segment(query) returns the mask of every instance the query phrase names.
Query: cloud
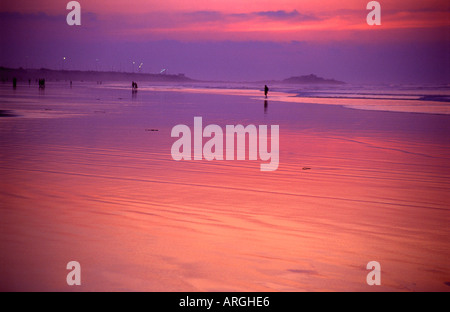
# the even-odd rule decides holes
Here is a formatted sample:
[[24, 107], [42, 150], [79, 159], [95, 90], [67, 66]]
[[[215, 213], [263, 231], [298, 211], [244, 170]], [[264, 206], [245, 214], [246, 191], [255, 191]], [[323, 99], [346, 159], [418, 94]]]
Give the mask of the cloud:
[[[7, 23], [24, 23], [22, 22], [31, 23], [42, 23], [57, 22], [66, 21], [66, 14], [53, 15], [42, 12], [32, 13], [7, 12], [0, 12], [0, 21]], [[82, 15], [83, 20], [90, 22], [96, 22], [98, 19], [97, 14], [90, 12], [83, 12]]]
[[[67, 27], [65, 14], [51, 15], [47, 13], [0, 13], [0, 24], [3, 34], [1, 39], [6, 45], [9, 40], [17, 41], [19, 37], [22, 41], [38, 38], [45, 41], [52, 38], [88, 41], [120, 40], [135, 41], [160, 40], [170, 39], [185, 41], [215, 41], [228, 40], [243, 41], [254, 40], [288, 42], [295, 40], [310, 41], [347, 40], [360, 41], [383, 41], [411, 40], [420, 41], [424, 38], [428, 41], [442, 39], [443, 27], [447, 30], [450, 26], [445, 12], [429, 10], [407, 12], [391, 10], [385, 10], [382, 16], [382, 26], [376, 29], [368, 27], [365, 21], [365, 10], [343, 9], [317, 12], [307, 11], [299, 11], [295, 10], [266, 10], [237, 13], [214, 10], [172, 11], [155, 11], [136, 14], [107, 14], [103, 12], [92, 13], [84, 10], [82, 14], [82, 27]], [[425, 35], [423, 29], [428, 29]]]
[[183, 14], [185, 18], [186, 17], [196, 22], [209, 22], [214, 21], [223, 20], [225, 16], [223, 13], [216, 11], [195, 11], [193, 12], [188, 12]]
[[254, 15], [264, 17], [269, 19], [278, 20], [286, 20], [307, 21], [314, 21], [319, 20], [319, 18], [311, 14], [302, 14], [300, 13], [296, 10], [289, 12], [283, 10], [280, 10], [276, 11], [269, 11], [255, 12], [251, 14]]
[[250, 21], [255, 20], [259, 18], [263, 18], [268, 20], [281, 21], [316, 21], [321, 19], [312, 14], [302, 14], [295, 10], [289, 12], [284, 10], [278, 10], [276, 11], [262, 11], [246, 13], [230, 13], [226, 14], [218, 11], [198, 11], [183, 13], [183, 16], [198, 22], [226, 21], [230, 22], [235, 21]]

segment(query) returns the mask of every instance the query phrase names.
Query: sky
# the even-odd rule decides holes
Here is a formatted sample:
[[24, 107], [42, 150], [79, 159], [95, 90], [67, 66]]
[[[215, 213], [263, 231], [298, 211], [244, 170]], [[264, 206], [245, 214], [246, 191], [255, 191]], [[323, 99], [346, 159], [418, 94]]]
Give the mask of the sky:
[[368, 12], [366, 0], [315, 1], [305, 0], [265, 0], [257, 1], [235, 0], [130, 0], [81, 0], [81, 26], [69, 26], [66, 21], [68, 0], [2, 0], [0, 7], [0, 66], [10, 67], [113, 71], [155, 73], [165, 69], [171, 74], [183, 73], [192, 78], [205, 80], [252, 81], [283, 79], [293, 76], [313, 74], [352, 83], [450, 83], [450, 13], [448, 0], [381, 0], [381, 25], [368, 26], [366, 19]]

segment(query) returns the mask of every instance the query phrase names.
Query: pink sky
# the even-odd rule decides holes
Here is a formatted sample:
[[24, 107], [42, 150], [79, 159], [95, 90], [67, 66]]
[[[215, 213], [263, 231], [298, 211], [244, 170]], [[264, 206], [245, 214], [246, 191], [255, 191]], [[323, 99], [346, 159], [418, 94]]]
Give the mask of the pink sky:
[[[83, 13], [92, 13], [106, 26], [101, 34], [123, 37], [131, 35], [142, 40], [152, 39], [201, 40], [263, 40], [280, 41], [303, 40], [340, 40], [355, 39], [355, 34], [362, 32], [372, 34], [374, 30], [386, 32], [386, 39], [404, 40], [408, 38], [400, 35], [394, 36], [388, 30], [411, 34], [418, 29], [433, 29], [450, 26], [448, 2], [444, 0], [430, 1], [381, 1], [382, 15], [382, 25], [377, 28], [368, 26], [365, 19], [368, 12], [365, 1], [358, 0], [336, 1], [291, 1], [287, 0], [277, 1], [245, 1], [239, 0], [217, 1], [206, 0], [186, 1], [179, 0], [157, 1], [135, 0], [131, 6], [129, 1], [117, 1], [100, 0], [96, 1], [80, 1]], [[50, 15], [66, 14], [64, 2], [52, 0], [37, 1], [27, 0], [9, 1], [3, 2], [1, 11], [31, 14], [41, 12]], [[431, 39], [428, 35], [421, 39]], [[356, 36], [358, 40], [365, 36]], [[382, 39], [377, 35], [377, 40]]]
[[[406, 53], [415, 55], [405, 67], [406, 71], [420, 60], [415, 58], [420, 54], [429, 55], [431, 64], [423, 67], [442, 67], [442, 62], [449, 62], [445, 58], [437, 59], [447, 53], [450, 24], [449, 4], [447, 0], [424, 1], [381, 1], [381, 26], [369, 26], [366, 22], [368, 1], [355, 0], [339, 1], [283, 1], [246, 1], [238, 0], [216, 1], [211, 0], [191, 1], [172, 0], [164, 1], [137, 0], [133, 1], [79, 1], [82, 8], [82, 27], [69, 27], [65, 22], [67, 1], [45, 0], [41, 1], [23, 0], [5, 0], [0, 9], [4, 45], [12, 48], [2, 56], [2, 66], [18, 66], [29, 55], [19, 55], [26, 50], [49, 50], [47, 56], [61, 49], [60, 55], [74, 52], [73, 46], [84, 47], [101, 42], [118, 45], [120, 50], [125, 43], [133, 45], [147, 44], [145, 48], [139, 47], [147, 56], [152, 42], [171, 40], [192, 45], [197, 44], [197, 49], [192, 49], [191, 55], [205, 51], [204, 44], [215, 45], [225, 42], [239, 42], [246, 45], [253, 42], [274, 43], [283, 46], [288, 58], [295, 59], [296, 48], [292, 46], [293, 42], [318, 45], [323, 58], [335, 57], [333, 44], [358, 53], [355, 45], [376, 46], [372, 51], [384, 48], [377, 55], [396, 53], [395, 59]], [[145, 56], [132, 55], [137, 48], [122, 52], [123, 61], [115, 61], [110, 57], [103, 67], [120, 67], [119, 63], [140, 57], [144, 61]], [[72, 68], [88, 68], [87, 62], [80, 59], [79, 53], [72, 57]], [[35, 56], [35, 66], [56, 67], [55, 62]], [[107, 60], [104, 51], [95, 50], [85, 58]], [[269, 52], [256, 47], [250, 54], [257, 54], [270, 60]], [[160, 60], [158, 67], [174, 64], [174, 60]], [[175, 70], [190, 73], [190, 66], [178, 66]], [[249, 62], [243, 59], [246, 55], [240, 55], [241, 64], [236, 64], [237, 68]], [[239, 55], [241, 48], [236, 47], [235, 54]], [[330, 70], [328, 74], [340, 78]], [[355, 59], [346, 52], [348, 58]], [[340, 64], [346, 60], [336, 60]], [[291, 68], [300, 64], [290, 64]], [[412, 75], [404, 73], [405, 78]], [[202, 76], [208, 77], [206, 71]], [[392, 58], [390, 64], [396, 61]]]

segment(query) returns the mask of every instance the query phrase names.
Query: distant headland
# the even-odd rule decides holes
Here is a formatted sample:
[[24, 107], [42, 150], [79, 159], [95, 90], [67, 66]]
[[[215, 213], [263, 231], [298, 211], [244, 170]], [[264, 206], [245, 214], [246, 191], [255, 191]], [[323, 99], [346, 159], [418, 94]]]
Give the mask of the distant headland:
[[[181, 73], [177, 74], [157, 73], [159, 74], [145, 73], [139, 73], [108, 71], [92, 71], [70, 70], [56, 70], [44, 68], [38, 69], [10, 68], [4, 67], [0, 67], [0, 82], [12, 81], [15, 77], [17, 81], [35, 81], [41, 79], [45, 79], [49, 81], [101, 81], [105, 82], [110, 81], [128, 81], [151, 82], [170, 82], [175, 83], [198, 82], [200, 83], [209, 81], [192, 79]], [[296, 76], [281, 80], [266, 81], [271, 84], [329, 84], [340, 85], [346, 83], [333, 79], [328, 79], [317, 76], [311, 73], [310, 75]], [[258, 82], [261, 83], [267, 83], [265, 82]]]
[[8, 68], [4, 67], [0, 67], [0, 81], [11, 81], [14, 77], [19, 81], [32, 81], [43, 78], [43, 79], [57, 81], [128, 81], [135, 81], [170, 82], [193, 82], [195, 80], [188, 77], [183, 74], [160, 74], [140, 73], [118, 72], [89, 71], [71, 70], [55, 70], [43, 68], [39, 69]]
[[297, 76], [288, 78], [281, 81], [282, 83], [291, 84], [345, 84], [345, 82], [340, 81], [332, 79], [327, 79], [320, 77], [317, 76], [313, 74], [309, 74], [311, 75]]

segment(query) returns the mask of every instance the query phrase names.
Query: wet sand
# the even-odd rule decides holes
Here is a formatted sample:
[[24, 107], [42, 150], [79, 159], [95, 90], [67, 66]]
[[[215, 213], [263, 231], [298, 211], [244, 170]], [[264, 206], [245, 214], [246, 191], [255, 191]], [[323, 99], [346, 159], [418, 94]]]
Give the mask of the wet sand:
[[[0, 117], [0, 250], [0, 290], [52, 291], [450, 291], [449, 245], [450, 115], [360, 110], [334, 105], [299, 103], [270, 100], [265, 106], [263, 95], [213, 92], [182, 92], [160, 88], [141, 88], [134, 97], [127, 88], [50, 85], [43, 92], [23, 86], [14, 91], [1, 86], [2, 100], [0, 109], [17, 117]], [[260, 172], [260, 161], [173, 161], [171, 155], [171, 128], [179, 123], [193, 126], [193, 116], [202, 116], [205, 124], [280, 125], [280, 165], [276, 172]], [[77, 288], [66, 285], [66, 264], [73, 259], [81, 264], [82, 285]], [[381, 264], [381, 286], [368, 286], [366, 264], [374, 260]]]

